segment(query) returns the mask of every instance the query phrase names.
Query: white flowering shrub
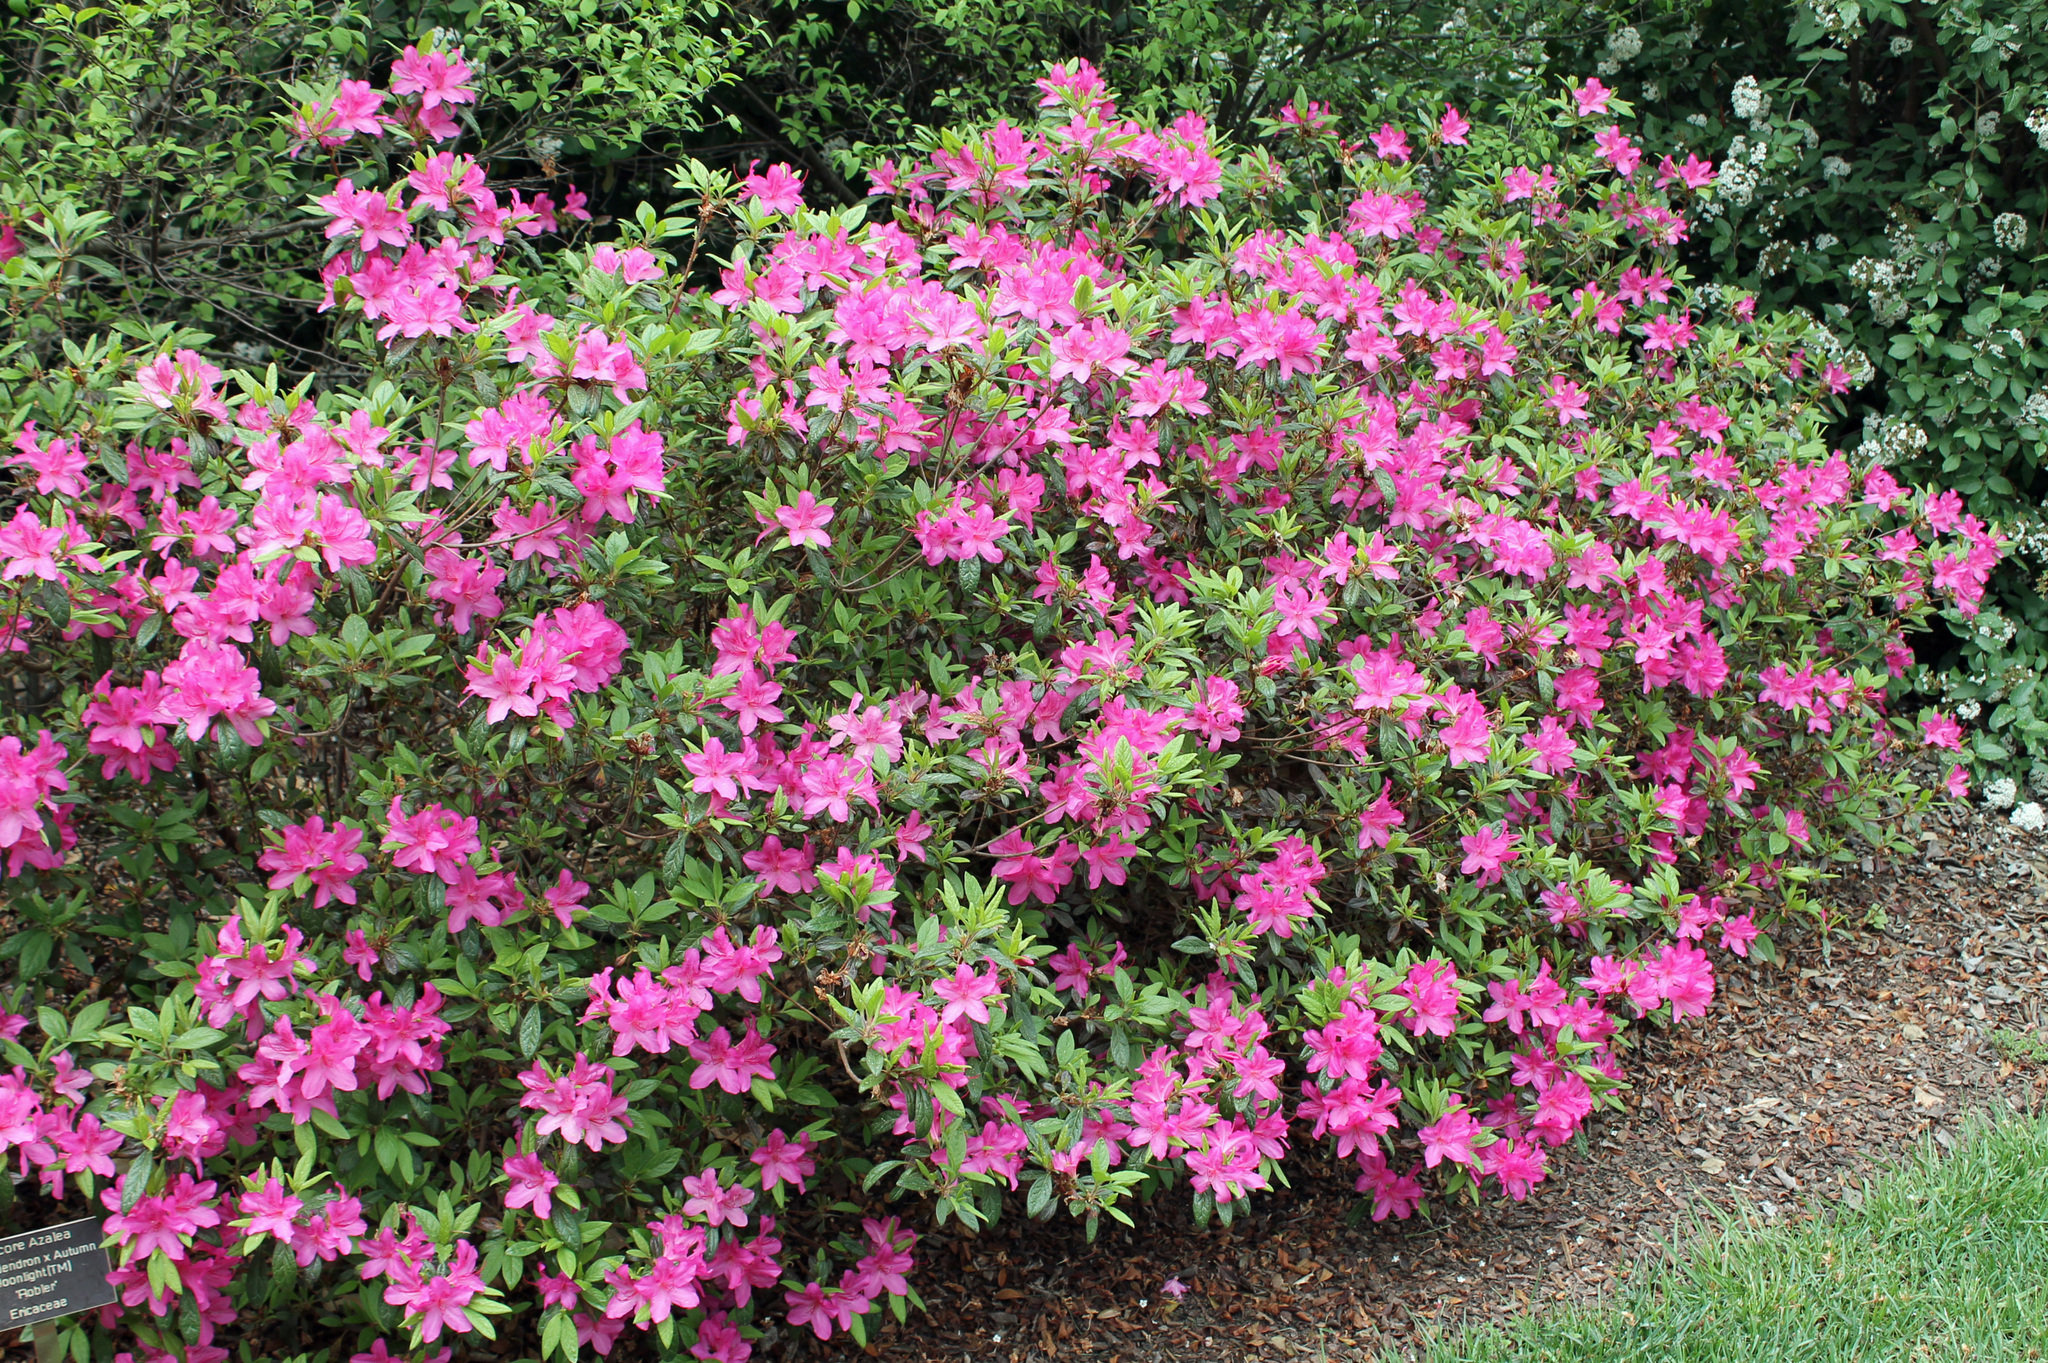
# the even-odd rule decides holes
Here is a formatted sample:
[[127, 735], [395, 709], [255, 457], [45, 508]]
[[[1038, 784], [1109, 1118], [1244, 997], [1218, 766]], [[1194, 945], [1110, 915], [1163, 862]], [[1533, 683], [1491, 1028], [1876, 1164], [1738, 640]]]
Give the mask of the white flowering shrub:
[[1948, 619], [1904, 685], [1980, 711], [1974, 756], [2048, 795], [2048, 693], [2036, 684], [2048, 665], [2048, 613], [2036, 584], [2048, 570], [2048, 260], [2040, 239], [2048, 211], [2048, 0], [1964, 0], [1933, 6], [1817, 0], [1764, 7], [1697, 0], [1635, 23], [1636, 54], [1614, 84], [1638, 105], [1647, 140], [1659, 154], [1715, 160], [1720, 175], [1687, 243], [1694, 268], [1724, 286], [1753, 289], [1770, 305], [1803, 307], [1816, 319], [1810, 347], [1817, 362], [1840, 366], [1853, 415], [1868, 418], [1859, 455], [1958, 488], [1974, 512], [2005, 525], [2016, 548], [1978, 620]]

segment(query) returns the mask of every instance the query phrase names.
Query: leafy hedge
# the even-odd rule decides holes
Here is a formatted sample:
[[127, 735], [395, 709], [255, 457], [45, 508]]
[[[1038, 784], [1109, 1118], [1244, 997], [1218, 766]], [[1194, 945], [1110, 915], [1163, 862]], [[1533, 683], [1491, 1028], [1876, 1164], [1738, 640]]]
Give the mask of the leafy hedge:
[[[1596, 1107], [1618, 1101], [1627, 1022], [1703, 1016], [1715, 996], [1714, 952], [1769, 954], [1773, 924], [1832, 915], [1814, 883], [1932, 797], [1898, 771], [1902, 753], [1960, 742], [1952, 719], [1885, 715], [1908, 628], [1981, 599], [1999, 544], [1953, 493], [1913, 492], [1825, 441], [1845, 379], [1801, 320], [1686, 284], [1674, 261], [1715, 167], [1646, 159], [1608, 93], [1583, 84], [1522, 125], [1476, 127], [1454, 108], [1348, 143], [1319, 109], [1292, 106], [1272, 147], [1237, 153], [1197, 117], [1131, 122], [1085, 63], [1042, 80], [1038, 119], [940, 133], [916, 160], [878, 166], [867, 204], [816, 212], [792, 172], [685, 170], [686, 212], [645, 211], [604, 246], [544, 250], [435, 124], [471, 93], [458, 52], [407, 51], [386, 94], [409, 113], [330, 148], [353, 172], [317, 198], [330, 255], [304, 261], [374, 367], [324, 384], [220, 369], [194, 350], [79, 342], [25, 394], [0, 553], [9, 600], [0, 791], [12, 998], [0, 1139], [35, 1174], [11, 1216], [104, 1204], [124, 1301], [65, 1332], [74, 1357], [372, 1356], [506, 1335], [522, 1353], [742, 1360], [762, 1338], [832, 1336], [911, 1303], [912, 1221], [1135, 1215], [1163, 1195], [1222, 1218], [1305, 1162], [1348, 1162], [1379, 1218], [1443, 1197], [1526, 1196]], [[735, 242], [712, 292], [688, 283], [715, 234]]]

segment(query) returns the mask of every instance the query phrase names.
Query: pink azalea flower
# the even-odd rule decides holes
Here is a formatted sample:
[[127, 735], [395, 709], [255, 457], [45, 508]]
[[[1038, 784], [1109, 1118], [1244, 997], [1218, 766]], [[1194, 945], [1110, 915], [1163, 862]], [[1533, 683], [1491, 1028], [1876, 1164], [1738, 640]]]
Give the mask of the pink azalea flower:
[[1603, 85], [1597, 77], [1591, 77], [1583, 85], [1573, 88], [1572, 93], [1576, 102], [1578, 117], [1590, 117], [1606, 113], [1614, 91]]

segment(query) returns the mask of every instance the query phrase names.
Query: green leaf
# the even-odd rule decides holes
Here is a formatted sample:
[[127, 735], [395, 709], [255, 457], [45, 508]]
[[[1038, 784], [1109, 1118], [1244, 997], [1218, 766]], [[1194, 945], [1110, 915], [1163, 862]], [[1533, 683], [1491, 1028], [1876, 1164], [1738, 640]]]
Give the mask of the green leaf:
[[55, 943], [51, 935], [43, 929], [32, 929], [20, 936], [19, 972], [22, 978], [33, 979], [42, 976], [49, 966]]
[[124, 1177], [120, 1201], [120, 1211], [124, 1215], [132, 1211], [146, 1191], [155, 1168], [154, 1153], [145, 1147], [130, 1163]]

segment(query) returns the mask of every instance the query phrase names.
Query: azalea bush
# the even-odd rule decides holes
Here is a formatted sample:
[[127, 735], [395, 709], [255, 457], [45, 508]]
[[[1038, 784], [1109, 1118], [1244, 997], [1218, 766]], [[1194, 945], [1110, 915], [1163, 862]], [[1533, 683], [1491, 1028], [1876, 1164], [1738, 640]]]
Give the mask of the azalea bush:
[[[9, 971], [0, 1139], [21, 1168], [10, 1223], [103, 1212], [121, 1302], [63, 1327], [74, 1358], [519, 1356], [720, 1359], [907, 1316], [919, 1227], [1062, 1215], [1133, 1222], [1166, 1200], [1223, 1221], [1303, 1168], [1347, 1170], [1373, 1218], [1404, 1218], [1446, 1199], [1525, 1198], [1624, 1083], [1628, 1029], [1706, 1016], [1729, 958], [1770, 956], [1779, 924], [1831, 926], [1828, 867], [1880, 847], [1928, 800], [1900, 759], [1960, 744], [1952, 718], [1885, 713], [1910, 631], [1940, 607], [1975, 608], [2000, 546], [1959, 500], [1828, 448], [1843, 379], [1799, 320], [1694, 288], [1673, 261], [1716, 167], [1646, 159], [1608, 91], [1582, 84], [1525, 127], [1476, 126], [1454, 107], [1352, 142], [1318, 106], [1290, 105], [1268, 150], [1233, 152], [1196, 115], [1142, 125], [1078, 62], [1041, 80], [1036, 121], [943, 132], [915, 159], [875, 166], [866, 204], [819, 212], [791, 169], [681, 171], [684, 212], [645, 211], [606, 244], [532, 250], [478, 165], [419, 120], [328, 131], [341, 177], [310, 206], [329, 249], [304, 266], [371, 366], [364, 382], [224, 369], [182, 343], [77, 342], [24, 396], [0, 545], [6, 600], [0, 804]], [[457, 51], [425, 47], [442, 102], [464, 91]]]

